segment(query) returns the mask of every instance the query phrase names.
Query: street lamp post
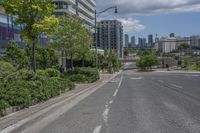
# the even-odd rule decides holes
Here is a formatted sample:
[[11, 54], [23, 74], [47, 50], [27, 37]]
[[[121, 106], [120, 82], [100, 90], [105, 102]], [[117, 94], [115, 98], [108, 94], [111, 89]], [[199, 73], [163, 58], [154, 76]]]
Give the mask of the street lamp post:
[[96, 63], [95, 63], [97, 70], [98, 68], [98, 54], [97, 41], [97, 14], [101, 14], [109, 10], [114, 8], [115, 9], [115, 13], [118, 13], [117, 6], [113, 6], [111, 7], [110, 7], [100, 12], [97, 12], [95, 9], [95, 42], [96, 56]]

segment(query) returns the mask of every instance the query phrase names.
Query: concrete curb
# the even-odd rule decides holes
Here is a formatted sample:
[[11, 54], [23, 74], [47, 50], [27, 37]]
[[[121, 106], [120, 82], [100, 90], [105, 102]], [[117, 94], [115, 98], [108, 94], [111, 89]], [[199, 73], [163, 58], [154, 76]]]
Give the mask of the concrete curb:
[[[51, 99], [48, 101], [31, 107], [27, 109], [22, 110], [4, 117], [0, 118], [0, 125], [6, 125], [0, 127], [0, 133], [8, 133], [18, 129], [19, 128], [28, 123], [33, 122], [39, 118], [43, 117], [51, 111], [58, 109], [56, 108], [58, 107], [64, 103], [69, 102], [74, 99], [88, 92], [91, 92], [91, 94], [106, 84], [106, 82], [102, 82], [101, 80], [96, 82], [96, 83], [91, 84], [91, 86], [86, 86], [86, 88], [85, 89], [81, 89], [76, 92], [76, 90], [74, 93], [70, 92], [67, 92], [63, 95], [67, 95], [62, 98], [62, 94], [61, 96], [54, 99]], [[109, 78], [106, 80], [108, 81], [112, 80], [114, 78], [122, 72], [122, 71], [119, 72], [114, 74]], [[54, 101], [55, 102], [51, 103], [50, 100]], [[51, 104], [47, 104], [47, 102], [50, 102], [50, 103]], [[33, 112], [31, 111], [34, 110]], [[59, 101], [56, 101], [57, 100]], [[48, 105], [45, 105], [46, 104]]]
[[193, 71], [195, 72], [189, 71], [155, 71], [153, 72], [162, 73], [172, 73], [185, 74], [200, 74], [200, 72]]

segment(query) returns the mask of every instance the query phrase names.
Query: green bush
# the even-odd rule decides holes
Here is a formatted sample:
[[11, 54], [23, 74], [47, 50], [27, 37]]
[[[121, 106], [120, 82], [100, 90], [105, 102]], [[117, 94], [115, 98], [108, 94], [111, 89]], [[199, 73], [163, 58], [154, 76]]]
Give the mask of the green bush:
[[4, 61], [0, 61], [0, 80], [1, 82], [4, 78], [5, 77], [15, 71], [15, 69], [12, 64], [9, 63]]
[[36, 74], [37, 73], [39, 75], [41, 75], [47, 77], [60, 77], [60, 72], [58, 70], [51, 68], [49, 68], [45, 70], [37, 70]]
[[45, 70], [49, 77], [60, 77], [60, 72], [58, 70], [50, 68], [49, 68]]
[[73, 74], [75, 75], [70, 75], [69, 78], [71, 81], [76, 82], [84, 82], [88, 81], [87, 77], [85, 75], [81, 74]]
[[76, 68], [73, 70], [68, 71], [65, 73], [65, 77], [70, 79], [75, 82], [84, 82], [86, 81], [90, 83], [93, 82], [97, 81], [100, 77], [99, 74], [98, 70], [93, 68]]
[[4, 82], [0, 82], [0, 88], [1, 86], [0, 93], [0, 100], [1, 98], [0, 105], [0, 113], [3, 114], [3, 112], [7, 107], [12, 106], [18, 106], [21, 108], [28, 107], [28, 106], [36, 104], [36, 103], [44, 101], [61, 94], [63, 92], [67, 90], [70, 90], [74, 88], [74, 83], [67, 79], [62, 78], [58, 77], [60, 76], [56, 70], [52, 69], [47, 69], [49, 70], [43, 70], [36, 73], [30, 71], [24, 70], [20, 70], [16, 72], [13, 72], [4, 77]]
[[3, 111], [8, 107], [9, 107], [9, 104], [7, 103], [8, 102], [2, 99], [0, 101], [0, 116], [1, 116], [5, 115]]

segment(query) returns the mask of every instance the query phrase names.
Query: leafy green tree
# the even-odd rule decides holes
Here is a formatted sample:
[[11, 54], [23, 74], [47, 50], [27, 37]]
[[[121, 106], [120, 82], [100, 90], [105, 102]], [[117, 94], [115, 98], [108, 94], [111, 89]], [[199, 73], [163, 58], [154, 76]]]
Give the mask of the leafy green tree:
[[150, 68], [151, 70], [152, 66], [154, 66], [159, 65], [159, 61], [158, 57], [152, 54], [148, 55], [145, 55], [141, 56], [139, 61], [138, 61], [137, 65], [141, 70], [145, 70]]
[[178, 50], [186, 50], [190, 48], [191, 47], [187, 44], [180, 44], [182, 45], [178, 46]]
[[23, 25], [23, 29], [21, 31], [21, 38], [27, 42], [28, 44], [32, 46], [32, 67], [33, 71], [36, 71], [36, 67], [35, 50], [35, 46], [38, 42], [38, 36], [42, 34], [40, 33], [50, 33], [58, 23], [58, 20], [53, 16], [51, 16], [55, 8], [55, 6], [56, 5], [52, 4], [52, 0], [4, 0], [2, 4], [5, 9], [6, 13], [14, 15], [18, 16], [17, 17], [14, 21], [15, 24], [18, 25]]
[[89, 43], [91, 39], [89, 35], [87, 35], [88, 33], [89, 32], [85, 29], [83, 20], [75, 16], [68, 16], [64, 17], [60, 17], [60, 23], [57, 27], [54, 33], [52, 34], [51, 39], [53, 40], [53, 44], [55, 48], [61, 51], [63, 56], [65, 52], [66, 59], [70, 59], [71, 60], [70, 67], [73, 68], [73, 60], [76, 54], [80, 54], [87, 53], [89, 47], [88, 46]]
[[84, 63], [86, 59], [87, 55], [90, 51], [90, 44], [91, 46], [93, 39], [92, 41], [91, 31], [88, 29], [84, 28], [83, 27], [79, 33], [80, 34], [79, 37], [79, 42], [76, 48], [77, 48], [76, 51], [77, 49], [76, 53], [79, 55], [77, 56], [80, 60], [81, 58], [82, 63], [82, 67], [86, 66], [85, 65], [85, 63]]
[[[58, 56], [56, 54], [54, 49], [49, 47], [45, 48], [40, 46], [41, 45], [37, 45], [36, 48], [36, 65], [38, 69], [45, 69], [55, 67], [57, 67], [59, 64]], [[30, 57], [31, 53], [30, 52], [31, 47], [30, 46], [26, 46], [25, 50], [28, 57]]]
[[139, 56], [140, 54], [140, 59], [137, 63], [137, 66], [142, 70], [151, 69], [153, 65], [154, 66], [159, 65], [159, 60], [158, 56], [156, 56], [157, 54], [155, 49], [143, 49], [145, 50], [140, 50], [139, 53], [140, 53]]
[[5, 57], [7, 61], [11, 63], [15, 68], [16, 66], [16, 69], [20, 69], [25, 68], [28, 66], [29, 62], [28, 63], [28, 58], [24, 50], [20, 48], [18, 44], [14, 41], [10, 41], [8, 45], [8, 47], [6, 51], [6, 57]]

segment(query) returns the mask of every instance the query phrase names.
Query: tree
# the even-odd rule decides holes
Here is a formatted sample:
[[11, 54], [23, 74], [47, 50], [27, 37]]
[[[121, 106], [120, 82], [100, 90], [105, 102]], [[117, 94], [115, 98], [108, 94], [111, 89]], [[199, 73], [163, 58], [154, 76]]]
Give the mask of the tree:
[[137, 65], [141, 70], [145, 70], [150, 68], [151, 70], [152, 66], [154, 66], [159, 65], [159, 61], [158, 57], [152, 54], [148, 55], [145, 55], [141, 56], [139, 61], [138, 61]]
[[80, 34], [79, 37], [78, 42], [79, 40], [78, 46], [76, 48], [77, 52], [75, 52], [79, 55], [77, 56], [80, 60], [81, 58], [82, 63], [82, 67], [86, 66], [85, 65], [85, 63], [84, 63], [88, 54], [90, 51], [90, 45], [91, 45], [93, 40], [91, 36], [90, 29], [82, 28], [80, 32], [78, 33]]
[[60, 17], [60, 23], [57, 27], [54, 33], [52, 34], [51, 39], [53, 40], [53, 44], [55, 48], [61, 51], [62, 51], [62, 55], [63, 57], [65, 52], [66, 60], [69, 58], [71, 63], [70, 62], [70, 67], [73, 68], [73, 59], [76, 54], [80, 54], [87, 53], [89, 46], [89, 45], [91, 38], [88, 34], [88, 32], [85, 28], [84, 25], [84, 21], [79, 18], [75, 16], [67, 16], [63, 17]]
[[34, 72], [36, 71], [36, 67], [35, 50], [35, 46], [38, 42], [38, 37], [43, 33], [50, 33], [58, 23], [58, 20], [53, 16], [51, 16], [55, 8], [55, 6], [56, 5], [52, 4], [52, 0], [4, 0], [2, 4], [5, 9], [6, 13], [11, 14], [16, 16], [18, 17], [14, 20], [14, 24], [23, 26], [23, 28], [21, 31], [21, 38], [25, 41], [30, 45], [32, 46], [32, 52], [31, 56], [32, 62], [32, 68]]
[[6, 55], [5, 57], [7, 61], [11, 63], [15, 68], [16, 66], [16, 69], [20, 69], [25, 68], [28, 66], [29, 62], [28, 63], [28, 58], [24, 50], [18, 47], [20, 46], [14, 41], [10, 41], [8, 44], [8, 47], [6, 51]]
[[[36, 51], [36, 65], [38, 69], [45, 69], [54, 67], [58, 67], [59, 62], [58, 58], [55, 53], [55, 50], [49, 47], [47, 48], [42, 47], [39, 45], [37, 45], [35, 49]], [[26, 47], [25, 49], [27, 57], [30, 57], [30, 53], [31, 55], [30, 51], [31, 47], [27, 46]]]
[[186, 50], [190, 48], [191, 47], [187, 44], [180, 44], [182, 45], [178, 46], [178, 50]]

